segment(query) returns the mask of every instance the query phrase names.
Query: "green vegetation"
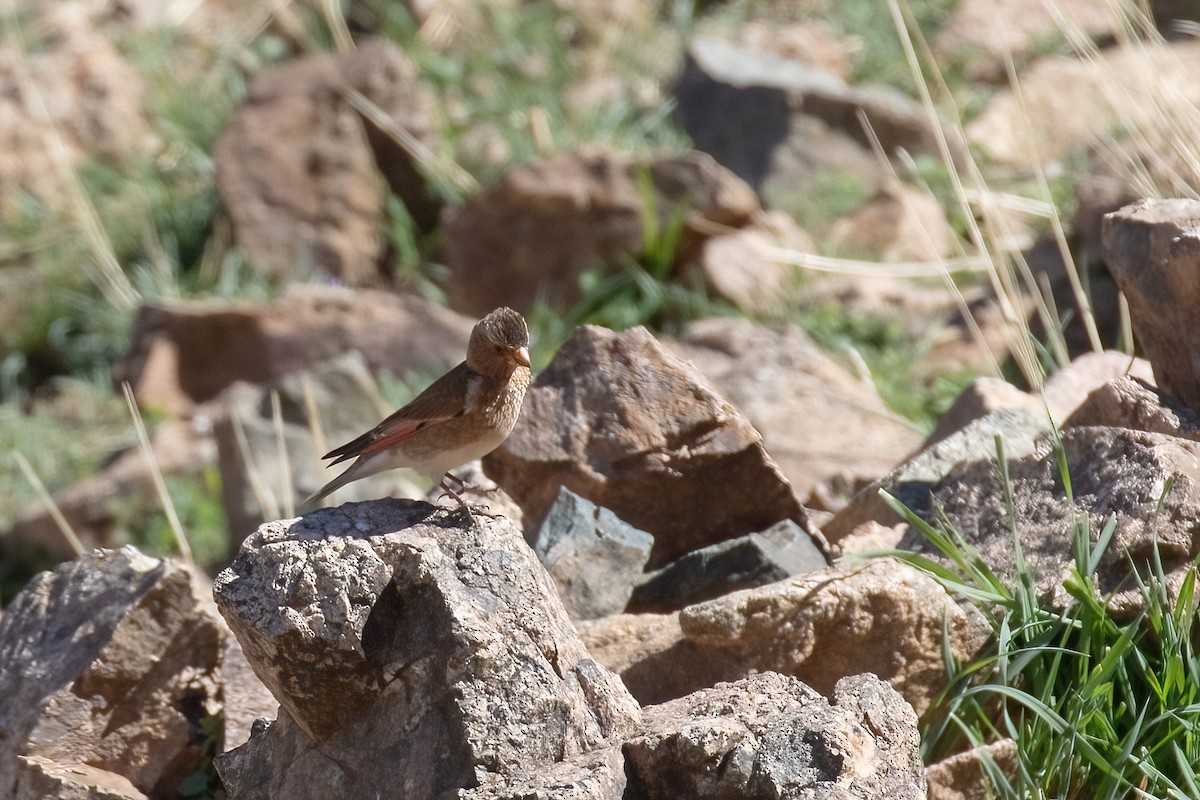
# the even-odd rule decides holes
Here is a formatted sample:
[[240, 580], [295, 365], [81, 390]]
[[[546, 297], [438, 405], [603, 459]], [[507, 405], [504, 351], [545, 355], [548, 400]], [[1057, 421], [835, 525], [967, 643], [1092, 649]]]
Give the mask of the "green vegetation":
[[[1110, 517], [1097, 532], [1082, 511], [1074, 526], [1074, 565], [1064, 586], [1071, 599], [1064, 609], [1049, 607], [1035, 590], [1033, 573], [1024, 558], [1006, 463], [997, 441], [999, 478], [1013, 535], [1015, 576], [1006, 580], [995, 573], [948, 522], [932, 526], [889, 497], [892, 506], [935, 547], [941, 559], [905, 552], [894, 555], [931, 575], [949, 591], [979, 609], [992, 624], [992, 641], [971, 663], [957, 663], [947, 649], [948, 685], [924, 720], [923, 753], [927, 763], [964, 748], [1009, 739], [1016, 743], [1017, 761], [1012, 767], [984, 758], [985, 773], [998, 798], [1054, 798], [1195, 797], [1200, 795], [1200, 658], [1197, 653], [1196, 563], [1170, 581], [1155, 550], [1148, 567], [1131, 566], [1125, 590], [1135, 590], [1142, 610], [1123, 617], [1111, 611], [1111, 595], [1100, 593], [1095, 576], [1100, 560], [1113, 541], [1118, 521]], [[1070, 499], [1070, 480], [1060, 448], [1061, 479]]]

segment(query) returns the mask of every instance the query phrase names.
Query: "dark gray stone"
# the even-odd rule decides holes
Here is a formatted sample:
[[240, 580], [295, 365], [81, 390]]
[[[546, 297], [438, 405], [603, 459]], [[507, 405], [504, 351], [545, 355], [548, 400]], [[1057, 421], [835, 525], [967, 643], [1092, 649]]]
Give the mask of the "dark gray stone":
[[532, 546], [557, 586], [560, 598], [572, 619], [594, 619], [622, 612], [641, 578], [654, 541], [650, 534], [630, 526], [607, 509], [599, 507], [563, 487], [538, 531]]
[[760, 533], [754, 533], [704, 548], [684, 556], [654, 573], [635, 589], [625, 610], [630, 613], [666, 613], [738, 590], [772, 583], [794, 575], [825, 568], [828, 562], [806, 532], [791, 520], [785, 520]]

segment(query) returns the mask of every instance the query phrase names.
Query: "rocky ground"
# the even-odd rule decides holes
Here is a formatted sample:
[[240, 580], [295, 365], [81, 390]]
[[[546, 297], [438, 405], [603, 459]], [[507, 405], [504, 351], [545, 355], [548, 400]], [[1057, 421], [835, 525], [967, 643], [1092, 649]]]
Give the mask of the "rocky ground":
[[[426, 69], [450, 64], [511, 9], [507, 3], [411, 4], [420, 44], [443, 60], [420, 57], [387, 34], [385, 4], [352, 4], [339, 25], [314, 4], [203, 3], [188, 12], [147, 3], [89, 0], [48, 9], [17, 1], [12, 17], [37, 47], [0, 50], [1, 222], [16, 243], [30, 198], [64, 196], [67, 218], [82, 230], [97, 211], [74, 176], [100, 163], [186, 163], [149, 110], [156, 91], [138, 36], [174, 36], [175, 69], [204, 75], [228, 41], [285, 41], [290, 55], [236, 66], [248, 83], [214, 134], [207, 177], [221, 210], [201, 249], [227, 248], [268, 290], [262, 297], [149, 293], [122, 271], [97, 280], [93, 302], [124, 308], [130, 323], [118, 357], [103, 367], [156, 422], [144, 447], [112, 447], [91, 474], [53, 486], [53, 505], [29, 504], [0, 537], [8, 570], [30, 551], [59, 566], [35, 576], [0, 611], [0, 797], [24, 798], [985, 798], [984, 761], [1013, 769], [1013, 741], [926, 758], [920, 736], [948, 682], [946, 655], [968, 662], [994, 640], [988, 617], [920, 568], [873, 554], [898, 549], [935, 556], [920, 522], [952, 528], [1004, 579], [1015, 578], [1012, 514], [1040, 603], [1064, 607], [1080, 519], [1113, 535], [1093, 574], [1116, 619], [1136, 617], [1143, 602], [1130, 571], [1153, 560], [1176, 592], [1200, 551], [1200, 373], [1194, 351], [1200, 207], [1196, 197], [1195, 160], [1166, 141], [1195, 114], [1197, 46], [1187, 4], [1152, 3], [1157, 28], [1137, 29], [1088, 3], [958, 2], [931, 33], [932, 54], [987, 92], [967, 125], [928, 115], [914, 87], [861, 79], [861, 53], [812, 9], [695, 29], [658, 82], [618, 72], [619, 41], [663, 28], [649, 4], [548, 3], [576, 64], [564, 109], [670, 103], [688, 147], [646, 148], [554, 141], [556, 120], [530, 113], [517, 128], [538, 146], [522, 156], [492, 121], [453, 118], [459, 96], [433, 91]], [[340, 505], [296, 516], [296, 503], [327, 480], [319, 455], [392, 410], [384, 376], [407, 376], [418, 388], [461, 357], [474, 319], [503, 303], [525, 312], [540, 343], [538, 370], [513, 436], [469, 471], [485, 513], [464, 514], [399, 474], [357, 482], [336, 497]], [[218, 477], [221, 556], [212, 570], [124, 545], [127, 522], [157, 508], [159, 473], [176, 482]], [[920, 353], [900, 383], [965, 385], [951, 405], [914, 420], [856, 348], [823, 349], [812, 319], [832, 307], [849, 322], [883, 319]], [[969, 181], [966, 219], [928, 165], [962, 178], [982, 164], [1019, 186], [1086, 155], [1088, 166], [1071, 184], [1075, 215], [1039, 225], [1045, 206]], [[0, 253], [7, 287], [52, 285], [42, 265], [18, 247]], [[834, 195], [833, 174], [859, 198], [833, 218], [807, 212], [797, 193]], [[62, 396], [47, 382], [24, 397], [26, 420]], [[40, 364], [11, 337], [0, 343], [3, 364]], [[1139, 355], [1104, 348], [1122, 338], [1121, 293]], [[0, 306], [15, 328], [29, 320], [14, 288]], [[1054, 54], [1038, 51], [1052, 33], [1090, 44]], [[404, 243], [420, 242], [422, 270], [404, 274]], [[321, 23], [335, 44], [319, 54], [309, 29]], [[389, 234], [402, 207], [411, 239]], [[1023, 92], [1005, 85], [1010, 56]], [[1021, 262], [1030, 281], [994, 266]], [[105, 264], [105, 240], [86, 257]]]

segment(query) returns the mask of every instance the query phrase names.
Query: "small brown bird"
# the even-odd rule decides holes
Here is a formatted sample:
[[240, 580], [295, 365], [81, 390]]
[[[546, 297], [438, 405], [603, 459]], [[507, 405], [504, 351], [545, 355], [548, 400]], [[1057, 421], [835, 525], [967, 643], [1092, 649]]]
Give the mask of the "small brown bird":
[[465, 361], [453, 368], [411, 401], [365, 434], [323, 456], [334, 464], [356, 458], [350, 468], [305, 500], [306, 508], [350, 482], [390, 469], [407, 467], [427, 475], [465, 508], [467, 503], [446, 482], [453, 478], [462, 488], [465, 484], [448, 470], [492, 452], [508, 437], [515, 425], [531, 378], [527, 327], [522, 315], [505, 306], [490, 313], [474, 326], [470, 337]]

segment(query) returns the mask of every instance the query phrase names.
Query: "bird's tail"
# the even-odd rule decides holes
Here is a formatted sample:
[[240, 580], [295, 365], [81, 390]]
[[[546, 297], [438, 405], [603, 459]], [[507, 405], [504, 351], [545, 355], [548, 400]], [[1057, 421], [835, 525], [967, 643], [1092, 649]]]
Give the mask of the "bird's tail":
[[318, 502], [347, 484], [367, 475], [361, 474], [362, 461], [357, 461], [340, 475], [326, 484], [320, 489], [305, 499], [300, 508], [301, 512], [306, 512], [314, 510]]

